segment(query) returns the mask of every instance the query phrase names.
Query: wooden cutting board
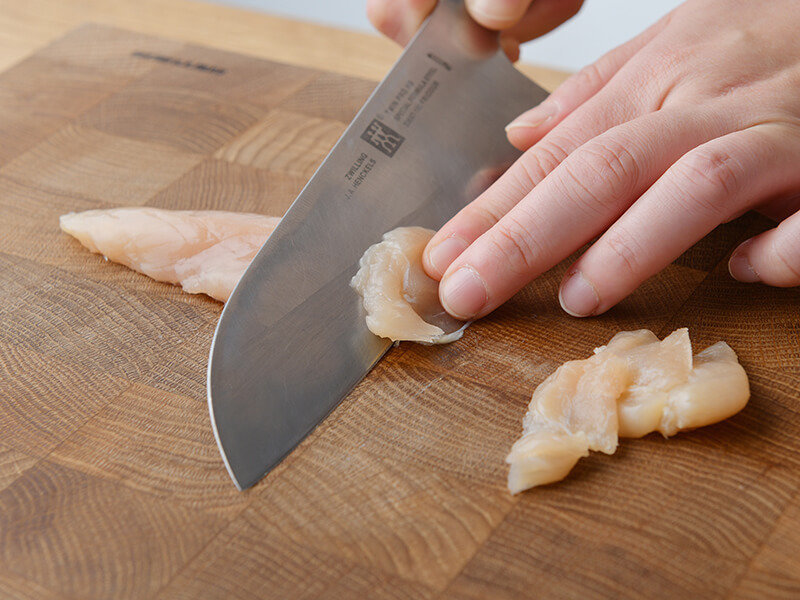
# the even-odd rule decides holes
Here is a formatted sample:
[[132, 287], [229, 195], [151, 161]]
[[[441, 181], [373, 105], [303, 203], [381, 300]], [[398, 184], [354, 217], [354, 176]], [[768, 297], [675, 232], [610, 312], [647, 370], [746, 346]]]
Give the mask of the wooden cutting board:
[[[278, 64], [98, 26], [83, 26], [0, 76], [0, 598], [123, 598], [733, 598], [800, 597], [800, 290], [737, 284], [726, 273], [726, 255], [735, 244], [770, 224], [752, 215], [723, 226], [607, 315], [589, 320], [570, 319], [559, 309], [555, 295], [564, 268], [556, 268], [446, 348], [404, 344], [392, 351], [306, 441], [252, 490], [239, 494], [229, 480], [215, 445], [207, 414], [204, 379], [209, 342], [222, 305], [103, 261], [58, 231], [58, 215], [75, 210], [128, 205], [283, 213], [374, 86], [374, 82]], [[753, 396], [745, 411], [724, 423], [665, 441], [658, 436], [623, 441], [617, 454], [584, 459], [565, 482], [512, 497], [505, 490], [504, 456], [518, 433], [531, 392], [561, 361], [585, 356], [619, 330], [647, 327], [661, 335], [687, 325], [698, 350], [722, 338], [733, 346], [751, 377]]]

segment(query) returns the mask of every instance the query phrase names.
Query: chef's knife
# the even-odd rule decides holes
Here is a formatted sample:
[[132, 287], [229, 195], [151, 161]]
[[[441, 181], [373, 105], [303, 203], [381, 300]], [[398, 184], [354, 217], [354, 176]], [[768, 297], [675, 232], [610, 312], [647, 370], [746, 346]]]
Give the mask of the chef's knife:
[[361, 110], [293, 204], [241, 279], [224, 308], [212, 343], [207, 380], [209, 408], [215, 435], [228, 471], [239, 489], [250, 487], [292, 450], [344, 398], [390, 347], [390, 341], [376, 337], [367, 328], [359, 296], [348, 286], [363, 252], [386, 232], [398, 226], [416, 225], [437, 229], [478, 194], [519, 155], [505, 138], [504, 126], [517, 115], [546, 98], [546, 92], [515, 70], [499, 48], [497, 33], [482, 28], [470, 19], [461, 0], [439, 0], [438, 6]]

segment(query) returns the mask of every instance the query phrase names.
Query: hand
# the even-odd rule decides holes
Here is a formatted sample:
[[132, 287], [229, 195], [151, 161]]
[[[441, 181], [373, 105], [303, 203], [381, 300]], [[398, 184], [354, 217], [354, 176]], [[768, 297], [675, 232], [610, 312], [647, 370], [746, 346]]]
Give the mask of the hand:
[[[467, 0], [466, 5], [471, 15], [477, 22], [490, 29], [503, 30], [500, 39], [502, 47], [512, 61], [519, 59], [519, 45], [550, 31], [577, 13], [584, 0]], [[416, 31], [435, 6], [437, 0], [367, 0], [367, 14], [373, 25], [384, 34], [402, 45], [406, 45]]]
[[442, 280], [439, 294], [446, 309], [457, 318], [470, 319], [486, 315], [525, 285], [596, 237], [602, 235], [567, 272], [559, 293], [562, 307], [573, 316], [598, 315], [616, 304], [711, 230], [755, 207], [783, 223], [737, 247], [728, 266], [736, 280], [782, 286], [800, 285], [800, 35], [800, 11], [796, 0], [690, 0], [633, 40], [616, 49], [568, 80], [540, 105], [521, 115], [507, 127], [508, 139], [525, 154], [485, 192], [451, 219], [430, 241], [423, 258], [427, 273]]

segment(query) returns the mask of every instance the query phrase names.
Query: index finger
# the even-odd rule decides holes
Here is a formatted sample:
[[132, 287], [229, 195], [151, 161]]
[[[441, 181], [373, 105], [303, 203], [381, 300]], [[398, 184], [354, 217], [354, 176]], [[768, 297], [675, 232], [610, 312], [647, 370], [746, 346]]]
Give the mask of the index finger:
[[[720, 119], [684, 109], [664, 109], [615, 127], [578, 148], [493, 226], [479, 237], [450, 264], [441, 281], [439, 298], [450, 315], [466, 320], [482, 317], [504, 302], [531, 280], [552, 267], [607, 228], [679, 158], [693, 148], [726, 133], [726, 123]], [[524, 168], [525, 155], [511, 169]]]
[[425, 19], [432, 12], [438, 0], [367, 0], [366, 10], [368, 18], [376, 29], [391, 39], [404, 46], [408, 43]]
[[[533, 0], [466, 0], [466, 7], [473, 19], [485, 27], [491, 29], [499, 30], [511, 27], [520, 21], [527, 11]], [[563, 0], [556, 0], [562, 4]], [[552, 4], [552, 0], [547, 1]]]

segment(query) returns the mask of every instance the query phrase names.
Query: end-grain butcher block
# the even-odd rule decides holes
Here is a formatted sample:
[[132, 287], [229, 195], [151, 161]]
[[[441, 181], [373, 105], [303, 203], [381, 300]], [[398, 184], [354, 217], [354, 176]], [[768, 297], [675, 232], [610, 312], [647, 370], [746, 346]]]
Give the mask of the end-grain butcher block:
[[[71, 212], [132, 206], [189, 211], [218, 210], [281, 217], [372, 90], [373, 82], [270, 62], [88, 24], [0, 75], [0, 597], [41, 599], [448, 598], [794, 598], [800, 591], [800, 291], [737, 283], [727, 274], [726, 257], [736, 244], [770, 225], [752, 214], [723, 225], [612, 311], [587, 321], [569, 317], [558, 307], [557, 292], [565, 264], [544, 275], [449, 345], [401, 344], [387, 355], [324, 422], [267, 477], [243, 494], [232, 485], [215, 444], [205, 400], [205, 368], [220, 303], [103, 260], [60, 231], [58, 217]], [[650, 329], [660, 339], [685, 326], [698, 350], [725, 339], [749, 375], [752, 396], [743, 410], [726, 421], [665, 440], [658, 433], [624, 442], [613, 456], [597, 453], [581, 460], [565, 480], [512, 496], [506, 487], [506, 455], [517, 436], [533, 390], [565, 361], [588, 356], [617, 332]]]

